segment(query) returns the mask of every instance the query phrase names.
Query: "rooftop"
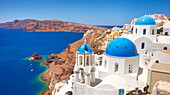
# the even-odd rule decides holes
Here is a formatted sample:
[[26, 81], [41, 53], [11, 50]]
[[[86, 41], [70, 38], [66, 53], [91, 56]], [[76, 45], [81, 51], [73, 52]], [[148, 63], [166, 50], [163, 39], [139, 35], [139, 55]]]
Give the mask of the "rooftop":
[[161, 50], [164, 52], [170, 54], [170, 50]]
[[157, 71], [160, 72], [170, 73], [170, 63], [153, 63], [152, 67], [151, 65], [151, 70]]
[[135, 25], [156, 25], [156, 23], [154, 19], [152, 17], [148, 16], [143, 16], [139, 18], [135, 23]]

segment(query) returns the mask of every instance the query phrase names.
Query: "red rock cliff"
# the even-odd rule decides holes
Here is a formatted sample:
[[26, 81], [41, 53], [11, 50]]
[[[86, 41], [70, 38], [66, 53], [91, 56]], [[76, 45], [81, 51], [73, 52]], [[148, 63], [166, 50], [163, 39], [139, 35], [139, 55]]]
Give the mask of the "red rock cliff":
[[45, 20], [41, 21], [32, 19], [27, 19], [25, 20], [15, 20], [11, 22], [1, 23], [0, 24], [0, 28], [16, 29], [24, 29], [25, 31], [36, 32], [43, 32], [48, 31], [46, 32], [55, 31], [59, 31], [74, 32], [86, 32], [86, 31], [91, 29], [96, 30], [102, 28], [100, 27], [90, 25], [82, 24], [71, 22], [64, 21], [54, 20]]
[[65, 79], [66, 80], [68, 79], [73, 70], [75, 62], [75, 54], [77, 50], [78, 46], [79, 46], [84, 43], [84, 39], [87, 39], [87, 44], [91, 45], [93, 49], [94, 50], [98, 52], [99, 53], [102, 51], [98, 50], [98, 46], [100, 46], [99, 40], [101, 40], [102, 39], [95, 40], [103, 34], [106, 29], [101, 28], [101, 29], [96, 30], [92, 30], [85, 33], [83, 38], [82, 39], [71, 44], [65, 50], [59, 54], [53, 54], [49, 55], [48, 59], [44, 62], [42, 62], [42, 64], [48, 66], [48, 68], [41, 76], [42, 79], [48, 83], [50, 90], [45, 92], [44, 95], [48, 95], [48, 93], [50, 94], [54, 87], [56, 83], [60, 81]]

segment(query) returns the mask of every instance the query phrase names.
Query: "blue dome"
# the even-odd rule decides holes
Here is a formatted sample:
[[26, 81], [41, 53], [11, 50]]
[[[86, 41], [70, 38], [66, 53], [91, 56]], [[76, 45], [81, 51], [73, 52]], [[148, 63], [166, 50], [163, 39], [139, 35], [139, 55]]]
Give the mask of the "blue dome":
[[148, 16], [143, 16], [139, 18], [135, 23], [135, 25], [155, 25], [156, 23], [154, 19], [152, 17]]
[[109, 56], [122, 57], [129, 57], [138, 56], [137, 50], [135, 44], [133, 42], [126, 38], [117, 38], [113, 40], [107, 45], [106, 50], [107, 51], [103, 53]]
[[78, 47], [78, 49], [77, 53], [88, 54], [89, 53], [93, 53], [92, 49], [91, 48], [88, 44], [84, 43], [82, 45]]

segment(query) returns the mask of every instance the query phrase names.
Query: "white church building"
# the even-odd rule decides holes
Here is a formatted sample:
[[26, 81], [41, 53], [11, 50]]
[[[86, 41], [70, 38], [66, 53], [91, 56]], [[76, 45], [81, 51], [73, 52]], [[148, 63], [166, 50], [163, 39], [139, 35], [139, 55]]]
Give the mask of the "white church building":
[[153, 53], [153, 51], [158, 51], [170, 49], [170, 37], [168, 36], [161, 36], [157, 34], [157, 26], [155, 21], [152, 17], [148, 16], [142, 16], [144, 17], [140, 17], [136, 22], [133, 29], [133, 33], [131, 34], [123, 34], [122, 37], [130, 39], [136, 46], [139, 53], [141, 54], [145, 54], [152, 55]]
[[[139, 55], [136, 48], [135, 44], [133, 42], [126, 38], [117, 38], [113, 40], [107, 45], [106, 51], [99, 57], [98, 55], [94, 55], [94, 54], [90, 46], [85, 43], [79, 47], [77, 52], [76, 53], [76, 63], [74, 69], [74, 73], [73, 94], [76, 95], [105, 95], [103, 94], [110, 95], [119, 95], [119, 90], [131, 90], [131, 88], [139, 87], [140, 88], [144, 87], [144, 83], [137, 81], [138, 72], [139, 64]], [[99, 58], [102, 58], [102, 62], [96, 66], [96, 62], [94, 60], [95, 56]]]
[[[107, 45], [105, 52], [101, 55], [94, 54], [94, 53], [91, 48], [86, 42], [81, 45], [78, 49], [76, 53], [76, 63], [74, 68], [74, 72], [75, 73], [70, 76], [69, 84], [71, 84], [72, 88], [73, 95], [124, 95], [126, 91], [134, 90], [137, 87], [141, 89], [146, 85], [148, 77], [148, 71], [147, 71], [150, 67], [155, 61], [159, 61], [164, 62], [163, 60], [167, 61], [168, 63], [170, 60], [166, 57], [158, 57], [159, 53], [164, 51], [170, 49], [170, 36], [161, 36], [157, 34], [157, 26], [154, 19], [152, 17], [148, 16], [143, 16], [136, 21], [133, 28], [133, 32], [129, 34], [124, 34], [120, 37], [113, 40]], [[65, 85], [65, 90], [67, 90], [68, 84], [66, 87]], [[160, 53], [163, 54], [165, 53]]]

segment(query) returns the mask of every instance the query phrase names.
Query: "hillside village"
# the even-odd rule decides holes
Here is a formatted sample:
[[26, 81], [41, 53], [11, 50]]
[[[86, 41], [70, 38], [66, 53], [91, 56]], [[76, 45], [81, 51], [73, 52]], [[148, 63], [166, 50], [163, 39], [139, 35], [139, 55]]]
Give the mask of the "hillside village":
[[[60, 77], [56, 82], [50, 81], [50, 87], [53, 95], [63, 95], [64, 92], [67, 95], [72, 95], [69, 93], [74, 93], [74, 95], [88, 95], [88, 93], [96, 95], [103, 95], [104, 93], [108, 95], [113, 95], [110, 93], [115, 93], [115, 95], [120, 95], [120, 93], [131, 93], [131, 91], [142, 91], [146, 94], [159, 92], [163, 93], [158, 95], [164, 95], [165, 93], [170, 93], [166, 88], [170, 86], [168, 82], [170, 82], [169, 78], [169, 71], [170, 65], [169, 54], [170, 44], [168, 40], [170, 40], [169, 18], [161, 14], [155, 14], [153, 15], [146, 15], [138, 19], [134, 20], [129, 24], [125, 24], [123, 28], [114, 27], [111, 29], [94, 31], [92, 30], [86, 32], [81, 40], [69, 45], [69, 47], [61, 53], [57, 55], [53, 54], [52, 56], [56, 57], [63, 64], [57, 65], [51, 64], [55, 58], [51, 60], [50, 65], [48, 62], [44, 62], [44, 64], [48, 65], [51, 69], [57, 66], [58, 70], [64, 71]], [[45, 80], [49, 72], [52, 72], [48, 69], [42, 76]], [[121, 68], [121, 64], [130, 64], [126, 66]], [[69, 69], [64, 69], [64, 67], [71, 68]], [[131, 46], [133, 49], [128, 50]], [[124, 46], [126, 50], [122, 50]], [[86, 61], [78, 61], [83, 59]], [[73, 74], [70, 70], [74, 70]], [[116, 80], [118, 84], [114, 84]], [[89, 89], [93, 89], [93, 93]], [[139, 88], [135, 90], [136, 86]], [[55, 74], [56, 70], [52, 73]], [[69, 80], [66, 79], [70, 76]], [[112, 88], [111, 92], [108, 91]], [[113, 48], [121, 46], [119, 48]], [[64, 54], [65, 58], [62, 58]], [[163, 77], [157, 77], [161, 75]], [[112, 63], [116, 62], [115, 65]], [[158, 88], [163, 86], [163, 88]], [[49, 92], [47, 90], [46, 94]], [[145, 91], [142, 89], [145, 88]], [[157, 85], [153, 84], [157, 83]], [[108, 90], [104, 89], [108, 88]]]

